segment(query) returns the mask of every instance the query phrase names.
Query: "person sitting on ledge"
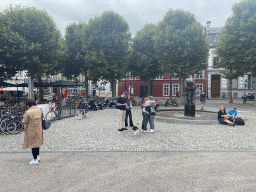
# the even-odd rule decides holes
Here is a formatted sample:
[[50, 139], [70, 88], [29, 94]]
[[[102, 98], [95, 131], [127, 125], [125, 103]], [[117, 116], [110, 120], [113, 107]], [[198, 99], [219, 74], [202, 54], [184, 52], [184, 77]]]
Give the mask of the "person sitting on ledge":
[[224, 106], [221, 106], [218, 112], [218, 120], [220, 124], [222, 123], [226, 123], [231, 126], [235, 126], [235, 123], [230, 121], [229, 118], [230, 118], [228, 114], [227, 116], [226, 110]]
[[233, 122], [238, 116], [237, 117], [238, 114], [235, 106], [233, 106], [231, 110], [230, 108], [227, 112], [228, 117], [229, 115], [229, 120]]

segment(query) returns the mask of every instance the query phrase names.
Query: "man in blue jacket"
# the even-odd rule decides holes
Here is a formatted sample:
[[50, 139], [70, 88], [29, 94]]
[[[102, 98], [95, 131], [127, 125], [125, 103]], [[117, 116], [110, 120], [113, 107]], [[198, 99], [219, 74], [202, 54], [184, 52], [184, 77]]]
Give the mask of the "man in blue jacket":
[[117, 109], [119, 110], [118, 113], [118, 129], [119, 127], [118, 131], [128, 130], [129, 129], [125, 128], [125, 120], [126, 110], [129, 109], [129, 108], [126, 102], [127, 102], [126, 99], [128, 95], [127, 91], [126, 93], [125, 91], [122, 95], [117, 98]]
[[227, 112], [228, 117], [229, 116], [231, 121], [234, 121], [237, 117], [238, 114], [235, 106], [233, 106], [231, 110], [230, 108]]

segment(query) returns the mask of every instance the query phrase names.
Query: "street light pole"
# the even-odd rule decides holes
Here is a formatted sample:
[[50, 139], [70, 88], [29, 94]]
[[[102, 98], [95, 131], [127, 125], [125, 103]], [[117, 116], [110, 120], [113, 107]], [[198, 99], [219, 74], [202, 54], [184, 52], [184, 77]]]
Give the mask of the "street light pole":
[[17, 105], [19, 100], [18, 95], [18, 79], [17, 75], [15, 80], [17, 88], [17, 94], [16, 101]]
[[247, 84], [245, 83], [247, 83], [247, 79], [245, 79], [244, 84], [244, 96], [243, 103], [246, 103], [246, 99], [245, 96], [246, 92], [246, 88]]

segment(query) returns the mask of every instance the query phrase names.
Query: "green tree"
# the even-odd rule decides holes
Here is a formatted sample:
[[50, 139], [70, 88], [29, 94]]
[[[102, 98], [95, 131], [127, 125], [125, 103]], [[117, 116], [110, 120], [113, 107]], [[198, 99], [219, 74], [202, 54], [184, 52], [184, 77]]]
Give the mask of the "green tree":
[[76, 79], [82, 73], [85, 77], [86, 97], [88, 98], [89, 95], [88, 90], [88, 81], [91, 80], [95, 83], [101, 78], [104, 70], [106, 66], [106, 62], [104, 54], [102, 51], [98, 52], [91, 50], [85, 49], [88, 48], [87, 44], [87, 39], [89, 38], [88, 33], [88, 25], [84, 23], [75, 24], [77, 23], [72, 23], [67, 26], [65, 35], [66, 49], [65, 60], [63, 68], [63, 75], [70, 79]]
[[225, 78], [229, 79], [230, 84], [229, 85], [229, 102], [232, 103], [233, 102], [232, 95], [232, 79], [242, 76], [248, 72], [252, 72], [255, 76], [256, 72], [256, 38], [255, 34], [256, 28], [256, 0], [244, 0], [234, 4], [232, 8], [233, 13], [231, 17], [229, 17], [224, 27], [221, 31], [219, 39], [219, 46], [217, 49], [217, 53], [220, 57], [219, 66], [225, 69], [223, 72]]
[[209, 50], [209, 45], [206, 36], [203, 32], [204, 29], [202, 25], [198, 22], [193, 14], [186, 11], [180, 10], [174, 10], [170, 9], [166, 14], [163, 20], [158, 23], [158, 30], [154, 38], [155, 42], [156, 55], [164, 69], [171, 74], [175, 74], [179, 77], [180, 85], [180, 91], [182, 96], [184, 92], [183, 80], [193, 74], [197, 73], [203, 69], [207, 66], [201, 64], [207, 61]]
[[83, 32], [86, 28], [88, 26], [84, 23], [80, 23], [76, 24], [77, 23], [71, 23], [73, 24], [69, 24], [66, 28], [65, 35], [65, 41], [66, 49], [65, 60], [62, 72], [63, 72], [64, 76], [65, 76], [70, 79], [76, 79], [82, 73], [85, 77], [85, 85], [86, 91], [85, 93], [87, 98], [88, 96], [88, 74], [89, 66], [85, 64], [85, 59], [86, 53], [83, 49], [83, 39], [84, 37]]
[[32, 77], [31, 78], [32, 82], [36, 79], [40, 80], [42, 76], [50, 74], [55, 74], [59, 68], [58, 67], [58, 61], [60, 57], [61, 51], [61, 36], [60, 32], [57, 28], [53, 20], [46, 11], [38, 10], [33, 7], [23, 7], [19, 5], [14, 7], [10, 6], [2, 12], [1, 18], [2, 22], [11, 29], [11, 31], [20, 35], [26, 42], [28, 49], [23, 56], [23, 60], [21, 70], [27, 70], [28, 76]]
[[15, 75], [22, 67], [22, 58], [24, 54], [28, 48], [26, 44], [26, 42], [18, 33], [12, 32], [12, 30], [7, 26], [5, 26], [0, 20], [0, 81], [3, 81], [10, 78], [10, 77]]
[[226, 25], [221, 31], [219, 38], [219, 46], [217, 49], [217, 53], [220, 59], [218, 63], [217, 62], [218, 67], [223, 68], [224, 70], [220, 72], [223, 74], [223, 77], [229, 80], [229, 84], [228, 88], [229, 92], [229, 103], [233, 103], [232, 92], [232, 80], [237, 78], [245, 73], [245, 67], [243, 67], [241, 59], [243, 57], [237, 56], [240, 55], [240, 51], [239, 51], [242, 46], [239, 42], [239, 36], [235, 36], [232, 31], [233, 31], [232, 27], [228, 24], [231, 22], [232, 24], [231, 18], [229, 18], [226, 24]]
[[148, 82], [148, 95], [152, 95], [152, 83], [154, 79], [158, 76], [163, 74], [163, 71], [161, 66], [156, 57], [156, 52], [154, 48], [155, 41], [153, 39], [156, 33], [156, 25], [152, 24], [146, 24], [141, 30], [137, 31], [134, 38], [133, 37], [132, 50], [131, 48], [132, 52], [131, 54], [132, 58], [129, 63], [129, 70], [132, 74], [134, 76], [139, 76], [142, 81], [147, 82]]
[[[110, 82], [112, 89], [112, 96], [115, 97], [116, 95], [116, 80], [122, 78], [125, 74], [127, 70], [127, 63], [126, 58], [128, 54], [129, 47], [129, 43], [131, 39], [131, 34], [129, 31], [129, 26], [127, 22], [123, 17], [116, 13], [112, 11], [106, 11], [108, 12], [103, 12], [101, 16], [97, 16], [94, 18], [89, 20], [88, 26], [88, 30], [84, 32], [88, 34], [84, 40], [84, 50], [86, 51], [93, 52], [99, 54], [102, 52], [101, 57], [103, 64], [106, 60], [106, 67], [102, 71], [96, 70], [101, 74], [102, 78]], [[91, 75], [96, 75], [94, 69], [94, 74], [92, 72]]]

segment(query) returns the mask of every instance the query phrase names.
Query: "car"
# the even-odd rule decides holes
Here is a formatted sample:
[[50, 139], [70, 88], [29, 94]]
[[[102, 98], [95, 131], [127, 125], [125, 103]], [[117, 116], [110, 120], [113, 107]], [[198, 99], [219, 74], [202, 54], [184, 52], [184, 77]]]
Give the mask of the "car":
[[255, 93], [250, 93], [248, 94], [244, 96], [246, 97], [242, 96], [242, 99], [246, 98], [245, 99], [245, 100], [250, 101], [250, 100], [254, 100], [255, 98]]

